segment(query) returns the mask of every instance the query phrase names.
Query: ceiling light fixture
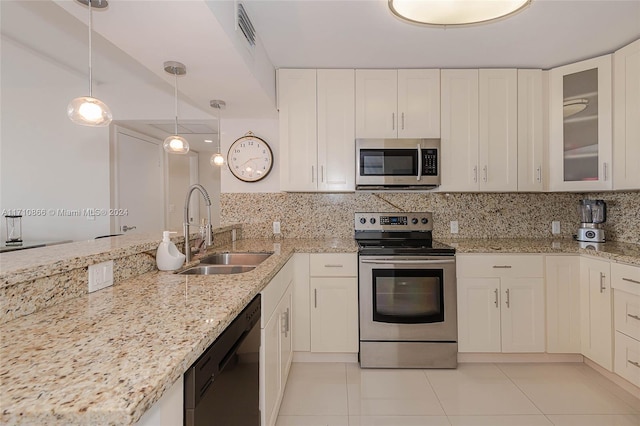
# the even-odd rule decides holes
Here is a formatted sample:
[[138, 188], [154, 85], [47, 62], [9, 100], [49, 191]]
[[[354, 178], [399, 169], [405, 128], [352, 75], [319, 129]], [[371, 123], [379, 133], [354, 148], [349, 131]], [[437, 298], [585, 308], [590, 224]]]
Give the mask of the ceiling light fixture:
[[210, 100], [210, 106], [217, 109], [218, 143], [217, 149], [217, 153], [212, 156], [210, 160], [211, 165], [218, 166], [222, 166], [225, 162], [224, 158], [220, 152], [221, 148], [221, 132], [220, 111], [226, 107], [225, 101], [219, 100]]
[[89, 11], [89, 96], [76, 97], [67, 105], [67, 114], [70, 120], [77, 124], [88, 126], [97, 127], [108, 126], [112, 120], [112, 115], [107, 105], [98, 99], [92, 97], [92, 8], [102, 9], [108, 6], [107, 0], [77, 0], [78, 2], [88, 6]]
[[588, 106], [589, 100], [584, 98], [575, 99], [565, 100], [563, 103], [563, 116], [564, 118], [572, 116], [581, 112], [585, 110]]
[[168, 61], [164, 63], [164, 70], [168, 73], [174, 75], [175, 79], [174, 89], [175, 111], [175, 134], [167, 137], [163, 143], [163, 147], [166, 152], [173, 154], [185, 154], [189, 152], [189, 144], [186, 139], [178, 135], [178, 90], [177, 75], [186, 75], [186, 66], [180, 62], [172, 61]]
[[414, 23], [438, 26], [456, 26], [482, 23], [495, 20], [509, 16], [523, 9], [530, 4], [532, 0], [388, 0], [388, 6], [393, 14], [404, 20]]

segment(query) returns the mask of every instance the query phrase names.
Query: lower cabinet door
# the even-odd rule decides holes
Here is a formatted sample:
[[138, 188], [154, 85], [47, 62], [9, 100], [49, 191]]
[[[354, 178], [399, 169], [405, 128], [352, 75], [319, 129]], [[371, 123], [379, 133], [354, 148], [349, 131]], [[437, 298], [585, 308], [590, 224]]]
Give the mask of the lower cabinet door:
[[610, 274], [610, 262], [586, 258], [581, 258], [581, 340], [582, 354], [609, 371], [613, 371], [613, 329], [612, 306], [612, 294]]
[[359, 344], [358, 335], [358, 288], [357, 277], [326, 277], [320, 278], [314, 277], [310, 279], [311, 289], [310, 295], [311, 343], [311, 352], [326, 352], [357, 353]]
[[580, 316], [580, 298], [576, 296], [580, 295], [580, 258], [576, 256], [551, 256], [546, 256], [546, 289], [547, 353], [580, 353], [581, 349], [580, 335], [581, 331]]
[[283, 296], [277, 309], [280, 316], [280, 343], [279, 347], [280, 351], [280, 381], [283, 393], [285, 387], [293, 356], [292, 337], [292, 325], [291, 321], [292, 315], [292, 286], [290, 286]]
[[500, 278], [458, 278], [458, 344], [459, 352], [501, 352], [500, 314]]
[[545, 317], [544, 294], [544, 283], [542, 278], [517, 278], [513, 279], [503, 279], [501, 288], [502, 292], [501, 322], [502, 352], [510, 353], [523, 352], [529, 353], [545, 351]]
[[277, 417], [277, 406], [281, 389], [280, 362], [280, 350], [279, 346], [280, 324], [279, 316], [276, 311], [261, 331], [262, 358], [261, 361], [261, 374], [263, 390], [262, 396], [261, 407], [262, 425], [267, 426], [271, 426], [275, 424]]

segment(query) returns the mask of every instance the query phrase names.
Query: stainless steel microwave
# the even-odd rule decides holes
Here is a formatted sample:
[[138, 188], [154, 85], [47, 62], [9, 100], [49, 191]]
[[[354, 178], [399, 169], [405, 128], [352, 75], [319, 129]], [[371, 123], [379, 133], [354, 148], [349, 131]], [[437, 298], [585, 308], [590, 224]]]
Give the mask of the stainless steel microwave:
[[423, 189], [432, 189], [440, 185], [441, 180], [440, 167], [440, 139], [356, 139], [356, 190], [370, 190], [393, 189], [400, 190]]

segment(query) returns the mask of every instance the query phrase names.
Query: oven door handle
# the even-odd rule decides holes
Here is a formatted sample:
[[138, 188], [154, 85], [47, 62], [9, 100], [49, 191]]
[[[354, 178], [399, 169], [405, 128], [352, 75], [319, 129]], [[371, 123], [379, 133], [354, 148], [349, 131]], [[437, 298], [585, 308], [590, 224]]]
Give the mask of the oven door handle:
[[455, 259], [437, 260], [390, 260], [392, 259], [384, 260], [375, 260], [361, 259], [361, 263], [372, 264], [403, 264], [418, 265], [447, 264], [451, 264], [455, 263]]

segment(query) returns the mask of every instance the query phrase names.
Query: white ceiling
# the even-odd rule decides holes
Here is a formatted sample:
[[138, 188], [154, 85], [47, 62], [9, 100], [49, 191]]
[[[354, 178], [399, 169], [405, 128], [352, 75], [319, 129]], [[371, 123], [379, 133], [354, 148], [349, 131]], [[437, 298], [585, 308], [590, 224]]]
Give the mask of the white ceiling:
[[[640, 37], [640, 0], [534, 0], [530, 7], [509, 19], [471, 27], [441, 29], [408, 24], [394, 17], [387, 8], [387, 0], [242, 0], [258, 33], [260, 47], [266, 50], [263, 69], [256, 70], [259, 57], [247, 59], [228, 30], [232, 16], [222, 16], [220, 10], [233, 9], [233, 0], [110, 0], [109, 8], [94, 12], [94, 66], [94, 78], [105, 87], [115, 75], [126, 73], [169, 93], [173, 92], [173, 77], [164, 72], [162, 64], [169, 59], [184, 62], [188, 74], [180, 79], [180, 98], [212, 116], [209, 126], [216, 129], [215, 112], [209, 105], [210, 99], [222, 99], [228, 103], [222, 118], [276, 118], [277, 114], [273, 97], [265, 88], [275, 88], [274, 68], [289, 67], [321, 68], [502, 67], [527, 67], [548, 68], [610, 52]], [[86, 42], [87, 8], [73, 0], [15, 1], [2, 0], [2, 41], [17, 42], [81, 75], [86, 72]], [[127, 123], [131, 128], [150, 134], [153, 122], [144, 122], [136, 129], [136, 123]]]

